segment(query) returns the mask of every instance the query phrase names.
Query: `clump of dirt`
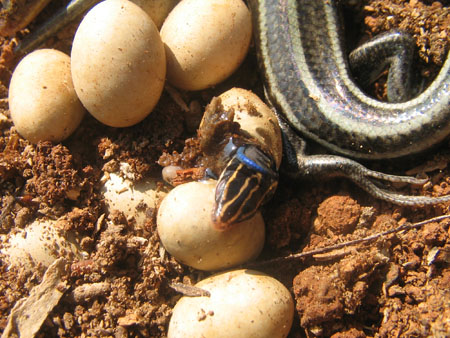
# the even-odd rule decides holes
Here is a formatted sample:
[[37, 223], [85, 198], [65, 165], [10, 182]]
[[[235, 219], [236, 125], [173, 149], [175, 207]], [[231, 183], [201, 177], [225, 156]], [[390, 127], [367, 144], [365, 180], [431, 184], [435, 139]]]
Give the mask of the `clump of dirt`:
[[385, 1], [381, 0], [372, 0], [364, 7], [365, 17], [365, 23], [372, 34], [390, 30], [395, 28], [407, 31], [416, 39], [420, 56], [423, 61], [433, 63], [440, 66], [444, 63], [448, 49], [448, 45], [450, 33], [450, 15], [447, 7], [444, 7], [445, 1], [426, 1], [412, 0], [407, 2], [400, 0]]
[[[436, 281], [448, 274], [448, 266], [442, 270], [443, 257], [447, 257], [448, 245], [448, 230], [450, 222], [445, 220], [439, 223], [430, 223], [420, 229], [388, 236], [362, 245], [354, 245], [347, 248], [313, 256], [315, 263], [301, 270], [293, 280], [293, 288], [301, 326], [312, 336], [331, 336], [337, 332], [352, 330], [363, 336], [371, 336], [375, 332], [384, 337], [391, 337], [394, 331], [400, 336], [435, 336], [449, 330], [447, 319], [449, 292]], [[379, 214], [379, 210], [371, 210], [371, 221], [358, 222], [354, 231], [347, 235], [342, 234], [342, 229], [355, 222], [354, 212], [342, 213], [333, 225], [338, 230], [330, 230], [325, 234], [313, 229], [304, 251], [325, 247], [324, 243], [337, 243], [370, 236], [396, 227], [400, 223], [389, 214]], [[334, 195], [323, 201], [318, 210], [331, 215], [337, 210], [355, 210], [356, 201], [348, 196], [338, 196]], [[410, 322], [401, 324], [397, 321], [401, 318], [414, 318], [414, 325]], [[321, 222], [319, 214], [314, 222]], [[420, 238], [425, 239], [425, 243], [421, 243]], [[356, 323], [354, 318], [360, 318]]]
[[[74, 231], [79, 237], [79, 245], [89, 253], [85, 258], [68, 263], [64, 277], [67, 287], [59, 303], [49, 314], [37, 337], [113, 336], [118, 337], [165, 337], [172, 309], [181, 295], [170, 286], [176, 283], [193, 284], [209, 275], [179, 264], [161, 246], [156, 229], [156, 208], [148, 209], [145, 224], [138, 226], [134, 220], [119, 212], [106, 209], [101, 190], [104, 173], [119, 171], [129, 179], [136, 182], [147, 177], [160, 178], [161, 165], [174, 164], [192, 165], [201, 147], [193, 138], [200, 119], [192, 111], [203, 110], [212, 97], [233, 86], [241, 86], [262, 94], [262, 88], [256, 70], [255, 56], [252, 52], [237, 73], [223, 85], [197, 93], [186, 93], [167, 88], [152, 114], [136, 126], [120, 129], [103, 126], [88, 115], [74, 135], [60, 144], [41, 143], [32, 145], [17, 134], [8, 112], [7, 91], [15, 60], [12, 50], [17, 40], [1, 38], [0, 43], [0, 236], [2, 244], [17, 228], [25, 228], [32, 220], [63, 217], [65, 230]], [[296, 314], [290, 337], [443, 337], [448, 336], [450, 312], [450, 220], [435, 221], [417, 228], [376, 237], [378, 233], [414, 222], [449, 213], [448, 205], [412, 208], [400, 207], [376, 200], [346, 181], [294, 182], [282, 175], [275, 197], [263, 209], [267, 232], [265, 248], [258, 261], [248, 265], [276, 277], [290, 289], [296, 301]], [[372, 35], [396, 27], [409, 31], [416, 37], [420, 52], [422, 74], [433, 78], [445, 58], [450, 24], [450, 7], [443, 1], [369, 0], [360, 8], [361, 22], [359, 36]], [[45, 271], [38, 267], [33, 271], [8, 266], [0, 253], [0, 333], [5, 329], [8, 316], [14, 305], [42, 281]], [[449, 153], [445, 143], [441, 148], [430, 150], [411, 173], [427, 173], [431, 180], [423, 187], [395, 187], [406, 194], [437, 196], [450, 194]], [[70, 51], [70, 42], [76, 26], [72, 26], [47, 42], [48, 46]], [[374, 170], [402, 173], [408, 168], [389, 163], [373, 163]], [[54, 6], [44, 11], [28, 29], [34, 29], [58, 8]], [[329, 251], [321, 251], [324, 247], [371, 237], [375, 238]], [[183, 178], [197, 175], [190, 167]], [[19, 40], [29, 33], [25, 30], [16, 35]], [[318, 252], [295, 258], [296, 254], [314, 251]]]

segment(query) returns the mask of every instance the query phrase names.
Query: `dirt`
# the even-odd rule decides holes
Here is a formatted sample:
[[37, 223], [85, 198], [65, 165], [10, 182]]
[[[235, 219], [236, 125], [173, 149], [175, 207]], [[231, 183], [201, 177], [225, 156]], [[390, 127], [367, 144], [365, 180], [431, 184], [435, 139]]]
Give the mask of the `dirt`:
[[[38, 333], [37, 337], [165, 337], [172, 309], [181, 295], [169, 286], [175, 283], [193, 284], [209, 275], [177, 263], [161, 246], [156, 229], [156, 209], [148, 209], [146, 222], [142, 226], [120, 212], [107, 212], [101, 193], [101, 177], [106, 173], [117, 171], [122, 163], [128, 163], [127, 176], [137, 181], [145, 177], [160, 178], [162, 168], [158, 163], [173, 162], [195, 134], [200, 116], [186, 113], [177, 101], [181, 100], [196, 111], [204, 109], [212, 97], [234, 86], [251, 89], [262, 96], [261, 82], [256, 72], [255, 54], [252, 50], [240, 69], [224, 83], [212, 89], [194, 93], [165, 90], [159, 103], [150, 116], [134, 127], [119, 129], [104, 126], [87, 115], [78, 130], [67, 140], [59, 144], [44, 142], [34, 145], [21, 138], [16, 132], [8, 111], [7, 90], [15, 63], [12, 51], [15, 40], [2, 39], [0, 62], [0, 233], [3, 240], [36, 218], [64, 219], [60, 228], [77, 233], [81, 248], [90, 253], [86, 258], [67, 263], [64, 272], [65, 291], [59, 303], [47, 317]], [[278, 189], [273, 199], [263, 209], [267, 230], [265, 249], [257, 261], [247, 265], [276, 277], [291, 291], [296, 303], [296, 312], [290, 337], [450, 337], [450, 220], [429, 223], [415, 229], [395, 233], [351, 246], [296, 259], [286, 258], [291, 255], [370, 236], [403, 225], [450, 213], [447, 205], [441, 204], [429, 207], [399, 207], [373, 198], [346, 180], [294, 182], [282, 175]], [[382, 31], [398, 27], [410, 31], [417, 40], [420, 60], [418, 66], [422, 75], [433, 78], [445, 58], [450, 27], [450, 8], [447, 1], [431, 1], [369, 0], [358, 6], [346, 8], [346, 18], [356, 13], [346, 25], [358, 28], [358, 43]], [[400, 174], [426, 173], [430, 181], [422, 187], [400, 186], [394, 187], [404, 193], [433, 196], [450, 195], [450, 182], [448, 141], [417, 158], [401, 162], [368, 163], [373, 169]], [[14, 305], [42, 281], [46, 269], [37, 266], [33, 271], [8, 267], [4, 257], [0, 257], [0, 333], [5, 329], [8, 316]], [[68, 52], [74, 27], [70, 27], [47, 43]], [[25, 30], [17, 34], [19, 41], [53, 13], [51, 8], [45, 11]], [[169, 190], [168, 186], [161, 183], [160, 190]]]

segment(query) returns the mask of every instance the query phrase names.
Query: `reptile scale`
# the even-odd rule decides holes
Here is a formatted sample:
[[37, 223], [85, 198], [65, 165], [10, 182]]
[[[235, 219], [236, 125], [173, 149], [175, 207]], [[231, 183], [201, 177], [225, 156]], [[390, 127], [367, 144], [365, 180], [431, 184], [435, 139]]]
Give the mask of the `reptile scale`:
[[[433, 204], [450, 200], [449, 196], [436, 197], [416, 196], [406, 196], [381, 188], [374, 181], [404, 182], [414, 184], [423, 184], [424, 180], [403, 176], [389, 175], [369, 170], [357, 162], [346, 157], [365, 159], [389, 159], [418, 153], [444, 140], [450, 132], [450, 57], [448, 56], [440, 72], [428, 88], [417, 96], [403, 102], [381, 102], [369, 97], [352, 80], [342, 41], [342, 34], [336, 1], [328, 0], [250, 0], [249, 3], [253, 18], [256, 48], [260, 66], [265, 82], [266, 96], [280, 116], [279, 121], [285, 136], [285, 154], [295, 176], [317, 176], [321, 177], [346, 176], [374, 196], [400, 205], [418, 205]], [[350, 56], [356, 59], [359, 53], [371, 61], [370, 55], [394, 59], [393, 53], [399, 53], [398, 46], [412, 39], [407, 35], [397, 31], [381, 36], [378, 40], [361, 47]], [[292, 129], [324, 146], [333, 152], [343, 155], [305, 155], [305, 141], [293, 134]], [[401, 52], [391, 69], [399, 63], [407, 63]], [[400, 75], [392, 75], [391, 85], [395, 86], [395, 76], [402, 82], [404, 78]], [[406, 100], [400, 95], [396, 101]]]

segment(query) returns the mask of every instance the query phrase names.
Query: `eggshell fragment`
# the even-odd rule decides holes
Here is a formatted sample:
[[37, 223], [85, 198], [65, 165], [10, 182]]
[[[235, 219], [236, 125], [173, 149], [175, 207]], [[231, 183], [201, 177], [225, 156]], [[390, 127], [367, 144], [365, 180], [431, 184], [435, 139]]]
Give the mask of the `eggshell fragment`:
[[81, 23], [75, 35], [72, 48], [72, 72], [75, 89], [82, 103], [93, 116], [104, 124], [115, 127], [126, 127], [138, 123], [150, 113], [158, 101], [162, 92], [165, 79], [166, 69], [165, 52], [156, 26], [147, 14], [138, 6], [126, 0], [107, 0], [100, 3], [90, 10]]
[[104, 195], [106, 205], [109, 210], [118, 210], [124, 213], [127, 218], [134, 218], [137, 225], [143, 225], [148, 217], [147, 214], [149, 210], [156, 209], [158, 201], [166, 194], [158, 190], [157, 186], [158, 182], [156, 180], [146, 179], [135, 183], [114, 173], [110, 173], [103, 178], [104, 184], [102, 191]]
[[167, 77], [169, 82], [176, 87], [187, 90], [200, 90], [214, 85], [222, 81], [234, 72], [243, 60], [248, 50], [252, 33], [251, 16], [249, 11], [242, 0], [182, 0], [168, 16], [161, 29], [161, 37], [166, 46], [167, 62]]
[[59, 51], [50, 49], [43, 49], [32, 52], [22, 59], [14, 71], [9, 88], [9, 103], [12, 119], [18, 132], [33, 144], [44, 140], [58, 142], [68, 137], [79, 125], [84, 115], [85, 111], [75, 92], [72, 81], [70, 60], [69, 56]]
[[164, 21], [170, 12], [179, 1], [180, 0], [130, 0], [136, 4], [140, 7], [151, 17], [158, 29], [160, 29]]
[[181, 262], [197, 269], [211, 271], [231, 267], [255, 258], [263, 248], [265, 234], [264, 222], [260, 213], [248, 220], [234, 225], [230, 230], [221, 232], [214, 229], [211, 217], [214, 205], [214, 196], [216, 181], [211, 180], [206, 182], [192, 182], [178, 186], [169, 192], [161, 204], [158, 213], [157, 222], [158, 232], [162, 243], [168, 252]]
[[281, 131], [275, 114], [257, 95], [250, 91], [239, 88], [232, 88], [219, 96], [222, 101], [222, 104], [225, 110], [233, 108], [235, 112], [234, 121], [239, 123], [241, 129], [250, 135], [261, 144], [265, 145], [264, 149], [269, 149], [276, 162], [277, 168], [280, 166], [282, 157], [282, 142]]
[[294, 312], [294, 305], [292, 297], [286, 287], [275, 279], [262, 273], [251, 270], [236, 270], [215, 275], [199, 282], [195, 286], [210, 292], [210, 297], [182, 297], [174, 307], [168, 330], [168, 338], [189, 337], [239, 338], [243, 337], [250, 338], [270, 338], [287, 337], [292, 324]]
[[11, 266], [19, 266], [31, 269], [37, 265], [41, 265], [46, 268], [54, 262], [58, 258], [62, 256], [68, 259], [79, 258], [83, 258], [83, 253], [75, 241], [74, 235], [63, 231], [58, 225], [58, 221], [52, 220], [36, 220], [25, 228], [18, 231], [10, 236], [2, 251]]

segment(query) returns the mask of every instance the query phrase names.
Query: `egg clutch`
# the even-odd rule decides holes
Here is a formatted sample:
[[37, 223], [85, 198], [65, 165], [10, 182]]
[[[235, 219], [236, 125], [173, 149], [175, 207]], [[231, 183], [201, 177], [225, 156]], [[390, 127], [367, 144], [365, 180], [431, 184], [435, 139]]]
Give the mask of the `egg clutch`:
[[[142, 8], [131, 1], [119, 0], [107, 0], [96, 5], [85, 15], [75, 34], [70, 57], [61, 52], [50, 49], [37, 50], [24, 57], [13, 73], [9, 94], [11, 115], [17, 131], [30, 142], [49, 141], [58, 142], [65, 139], [77, 128], [86, 110], [100, 122], [113, 127], [127, 127], [137, 124], [150, 114], [160, 98], [166, 79], [171, 85], [186, 90], [198, 90], [207, 88], [222, 81], [234, 72], [247, 54], [252, 33], [250, 12], [241, 0], [223, 1], [210, 1], [186, 0], [179, 3], [165, 20], [160, 33], [158, 27], [164, 21], [156, 9], [146, 4], [153, 2], [136, 1]], [[174, 1], [161, 1], [160, 11], [167, 12], [174, 5]]]
[[[198, 91], [214, 86], [226, 79], [240, 66], [249, 49], [252, 33], [251, 13], [242, 0], [182, 0], [169, 12], [177, 1], [160, 1], [167, 18], [149, 4], [157, 1], [127, 0], [105, 0], [89, 10], [79, 25], [74, 37], [70, 56], [56, 49], [39, 49], [25, 56], [16, 67], [9, 87], [9, 101], [11, 117], [18, 133], [30, 142], [36, 144], [42, 141], [61, 142], [75, 131], [87, 112], [100, 122], [110, 127], [121, 128], [136, 125], [148, 116], [158, 103], [166, 83], [183, 91]], [[250, 213], [236, 221], [216, 222], [213, 216], [229, 214], [218, 209], [218, 187], [224, 168], [217, 166], [215, 179], [206, 175], [203, 180], [182, 184], [162, 195], [152, 179], [135, 182], [126, 179], [120, 163], [120, 173], [106, 173], [100, 181], [107, 211], [118, 210], [140, 226], [145, 222], [145, 208], [159, 208], [156, 222], [159, 238], [165, 250], [180, 262], [198, 270], [217, 271], [232, 268], [256, 258], [263, 249], [266, 234], [264, 220], [258, 209], [261, 198]], [[264, 274], [249, 270], [236, 270], [219, 274], [203, 280], [196, 286], [209, 292], [210, 297], [183, 297], [175, 307], [168, 331], [168, 337], [222, 336], [230, 334], [249, 336], [286, 337], [292, 324], [294, 308], [291, 294], [280, 282]], [[282, 153], [281, 132], [275, 114], [260, 98], [248, 90], [232, 88], [213, 100], [219, 100], [221, 109], [216, 120], [205, 112], [198, 134], [215, 128], [213, 124], [228, 112], [239, 131], [218, 140], [220, 157], [224, 144], [234, 145], [234, 140], [241, 138], [233, 152], [245, 157], [247, 143], [261, 150], [262, 158], [269, 158], [275, 173], [280, 166]], [[10, 264], [22, 264], [20, 253], [28, 257], [27, 266], [38, 264], [49, 267], [58, 256], [57, 246], [70, 253], [73, 261], [90, 255], [77, 246], [78, 239], [63, 231], [55, 232], [53, 223], [43, 219], [35, 222], [9, 241], [7, 255], [20, 257], [9, 260]], [[237, 332], [223, 332], [223, 321], [233, 321]], [[40, 233], [45, 233], [50, 242], [42, 244]], [[205, 310], [205, 319], [196, 321], [198, 313]], [[245, 205], [237, 197], [234, 206]], [[230, 302], [229, 294], [240, 295]], [[186, 317], [186, 313], [192, 314], [195, 318]], [[251, 194], [257, 189], [247, 189]], [[231, 183], [240, 183], [232, 178]]]

